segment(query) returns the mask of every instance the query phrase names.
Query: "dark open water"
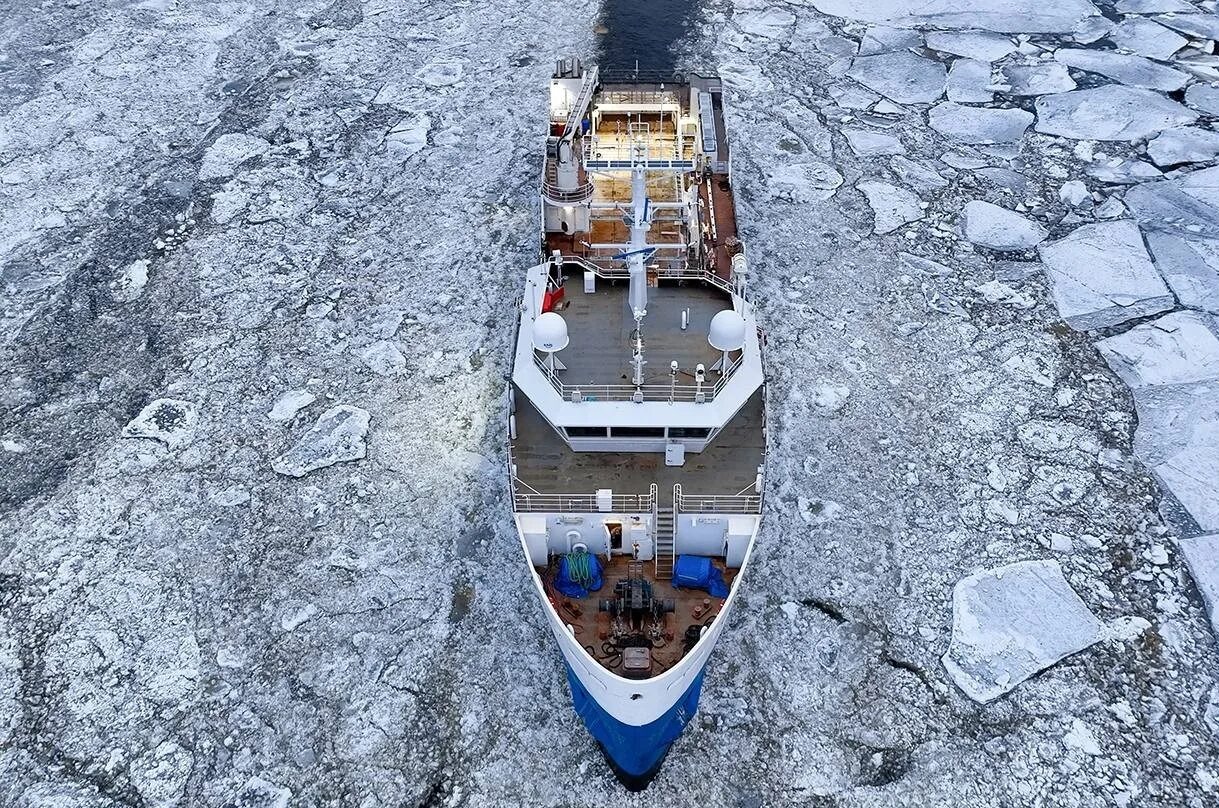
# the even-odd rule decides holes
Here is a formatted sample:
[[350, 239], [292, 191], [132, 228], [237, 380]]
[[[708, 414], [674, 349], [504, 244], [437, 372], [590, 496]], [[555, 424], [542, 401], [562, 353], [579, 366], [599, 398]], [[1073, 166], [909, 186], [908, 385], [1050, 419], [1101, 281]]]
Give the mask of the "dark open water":
[[641, 72], [673, 73], [675, 67], [674, 44], [688, 36], [692, 25], [697, 22], [702, 13], [702, 3], [694, 0], [603, 0], [600, 24], [600, 67], [604, 70], [634, 69], [637, 61]]

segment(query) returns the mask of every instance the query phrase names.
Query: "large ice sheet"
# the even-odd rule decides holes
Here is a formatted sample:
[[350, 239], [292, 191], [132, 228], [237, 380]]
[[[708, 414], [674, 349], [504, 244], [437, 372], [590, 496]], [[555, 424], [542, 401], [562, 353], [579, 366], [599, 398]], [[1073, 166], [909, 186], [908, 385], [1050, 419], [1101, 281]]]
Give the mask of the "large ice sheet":
[[1040, 245], [1039, 249], [1051, 286], [1051, 295], [1064, 321], [1077, 330], [1100, 328], [1171, 309], [1174, 299], [1150, 260], [1137, 226], [1128, 220], [1083, 225], [1064, 238]]
[[1035, 247], [1047, 237], [1048, 233], [1044, 227], [1014, 212], [982, 200], [973, 200], [966, 204], [962, 217], [964, 236], [972, 243], [999, 251], [1017, 251]]
[[1190, 237], [1170, 232], [1150, 231], [1145, 234], [1145, 239], [1151, 251], [1156, 267], [1183, 306], [1219, 315], [1219, 240]]
[[1180, 127], [1163, 131], [1148, 144], [1148, 154], [1157, 165], [1164, 167], [1196, 162], [1209, 162], [1219, 155], [1219, 132], [1193, 127]]
[[1022, 33], [1069, 33], [1081, 19], [1098, 14], [1096, 7], [1084, 0], [1063, 0], [1049, 4], [1041, 0], [928, 0], [915, 4], [902, 0], [812, 0], [813, 6], [824, 13], [851, 19], [909, 27], [932, 26], [947, 28], [975, 28], [999, 32]]
[[1014, 142], [1020, 138], [1034, 118], [1033, 114], [1021, 109], [996, 109], [967, 106], [950, 102], [942, 102], [929, 110], [929, 122], [931, 127], [952, 139], [971, 144], [993, 144]]
[[927, 103], [937, 100], [944, 93], [945, 79], [945, 68], [940, 62], [920, 57], [908, 51], [899, 51], [855, 58], [848, 72], [849, 76], [865, 86], [898, 103], [904, 104]]
[[1024, 561], [978, 573], [959, 581], [954, 588], [952, 641], [942, 660], [954, 682], [973, 700], [985, 703], [1006, 693], [1036, 673], [1100, 640], [1104, 627], [1066, 581], [1057, 561]]
[[1100, 87], [1040, 97], [1036, 101], [1037, 118], [1036, 131], [1077, 139], [1130, 141], [1142, 139], [1173, 126], [1195, 122], [1197, 113], [1157, 93], [1148, 90], [1117, 85], [1107, 85]]
[[1175, 231], [1189, 236], [1219, 238], [1219, 166], [1196, 171], [1174, 179], [1138, 185], [1126, 194], [1125, 203], [1144, 230]]
[[328, 467], [337, 463], [361, 459], [366, 456], [366, 436], [370, 421], [370, 414], [364, 409], [348, 405], [338, 405], [322, 413], [313, 427], [288, 451], [273, 461], [272, 466], [276, 472], [293, 477], [302, 477], [312, 471]]
[[1219, 535], [1214, 533], [1181, 540], [1179, 545], [1196, 586], [1201, 595], [1214, 632], [1219, 636]]
[[1219, 379], [1219, 339], [1212, 330], [1210, 318], [1195, 312], [1177, 311], [1097, 342], [1097, 347], [1110, 366], [1132, 390], [1148, 386], [1181, 384]]
[[1078, 48], [1062, 48], [1054, 52], [1054, 58], [1062, 64], [1108, 77], [1126, 85], [1164, 91], [1173, 91], [1181, 89], [1190, 81], [1190, 76], [1183, 72], [1134, 54]]

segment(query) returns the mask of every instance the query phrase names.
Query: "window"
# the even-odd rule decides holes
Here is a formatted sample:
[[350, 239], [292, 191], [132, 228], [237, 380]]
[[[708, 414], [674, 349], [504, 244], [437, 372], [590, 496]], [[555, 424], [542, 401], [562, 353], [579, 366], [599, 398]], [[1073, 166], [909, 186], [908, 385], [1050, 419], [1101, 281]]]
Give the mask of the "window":
[[664, 438], [665, 434], [665, 428], [641, 427], [617, 427], [611, 429], [611, 437], [618, 438]]
[[669, 438], [706, 439], [710, 436], [710, 429], [702, 428], [669, 427]]
[[566, 431], [568, 438], [603, 438], [607, 436], [607, 427], [567, 427]]

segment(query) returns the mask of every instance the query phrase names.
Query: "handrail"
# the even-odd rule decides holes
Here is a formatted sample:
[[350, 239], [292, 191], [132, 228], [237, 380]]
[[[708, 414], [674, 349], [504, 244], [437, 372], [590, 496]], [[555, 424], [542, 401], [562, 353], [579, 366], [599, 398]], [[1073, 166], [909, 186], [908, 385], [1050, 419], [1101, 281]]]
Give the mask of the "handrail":
[[563, 399], [569, 401], [633, 401], [639, 393], [645, 401], [699, 403], [698, 396], [702, 394], [704, 403], [712, 401], [721, 391], [745, 360], [743, 355], [735, 359], [714, 385], [673, 384], [653, 383], [640, 385], [620, 384], [564, 384], [535, 352], [534, 357], [535, 364]]
[[[661, 268], [658, 273], [660, 278], [682, 280], [700, 280], [731, 294], [739, 294], [732, 284], [713, 272], [702, 268], [690, 269], [683, 260], [676, 268]], [[614, 261], [611, 266], [602, 265], [583, 256], [563, 254], [562, 262], [571, 263], [581, 268], [596, 273], [598, 277], [606, 279], [618, 279], [629, 278], [629, 270], [621, 265], [621, 261]]]
[[[541, 512], [594, 513], [601, 512], [600, 502], [596, 493], [529, 494], [515, 490], [518, 479], [514, 478], [513, 506], [515, 512]], [[652, 513], [655, 507], [654, 494], [613, 494], [610, 499], [610, 512], [629, 513]]]
[[681, 485], [674, 485], [674, 512], [699, 513], [722, 513], [757, 514], [761, 513], [762, 498], [761, 494], [753, 495], [708, 495], [698, 494], [686, 495], [682, 492]]

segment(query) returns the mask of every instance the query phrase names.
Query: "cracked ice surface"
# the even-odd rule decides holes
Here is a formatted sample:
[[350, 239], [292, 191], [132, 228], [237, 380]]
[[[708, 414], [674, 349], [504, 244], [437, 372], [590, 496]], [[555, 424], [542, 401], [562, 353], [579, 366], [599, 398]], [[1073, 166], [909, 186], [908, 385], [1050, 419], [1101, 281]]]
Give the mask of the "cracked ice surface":
[[975, 701], [986, 702], [1008, 692], [1026, 679], [1071, 654], [1077, 653], [1102, 638], [1102, 624], [1073, 591], [1056, 561], [1032, 561], [1013, 564], [969, 576], [954, 586], [952, 640], [943, 661], [955, 683]]

